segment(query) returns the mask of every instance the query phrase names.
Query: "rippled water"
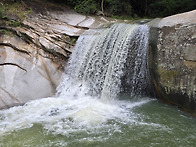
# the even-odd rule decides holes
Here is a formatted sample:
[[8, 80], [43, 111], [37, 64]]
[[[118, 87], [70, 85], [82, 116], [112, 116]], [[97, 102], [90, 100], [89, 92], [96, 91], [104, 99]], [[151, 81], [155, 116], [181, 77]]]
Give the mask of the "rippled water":
[[168, 106], [157, 101], [147, 98], [138, 99], [133, 101], [125, 100], [111, 101], [113, 102], [106, 103], [99, 100], [88, 97], [82, 98], [65, 100], [64, 98], [50, 98], [33, 101], [24, 106], [16, 107], [6, 110], [0, 112], [0, 146], [8, 146], [12, 147], [21, 146], [57, 146], [117, 146], [115, 147], [124, 146], [139, 146], [183, 146], [192, 147], [196, 146], [196, 119], [193, 118], [178, 110], [174, 107]]

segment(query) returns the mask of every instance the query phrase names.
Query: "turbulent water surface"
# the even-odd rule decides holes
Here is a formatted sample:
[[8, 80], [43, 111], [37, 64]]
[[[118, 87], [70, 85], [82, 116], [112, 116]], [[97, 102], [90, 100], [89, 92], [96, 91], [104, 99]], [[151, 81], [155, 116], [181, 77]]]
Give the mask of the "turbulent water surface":
[[162, 104], [155, 100], [151, 100], [147, 98], [144, 98], [140, 100], [131, 101], [127, 100], [114, 101], [111, 103], [104, 103], [99, 100], [86, 97], [75, 100], [67, 100], [63, 98], [55, 98], [43, 99], [31, 102], [22, 107], [18, 107], [3, 111], [0, 112], [0, 146], [6, 146], [15, 147], [28, 146], [37, 147], [44, 146], [46, 147], [51, 146], [55, 147], [62, 146], [106, 146], [111, 147], [128, 146], [138, 146], [136, 147], [145, 146], [173, 146], [192, 147], [196, 146], [196, 120], [172, 107]]
[[94, 30], [89, 30], [79, 37], [68, 65], [65, 70], [65, 73], [54, 97], [46, 98], [29, 102], [24, 105], [0, 111], [0, 146], [8, 146], [13, 147], [30, 146], [34, 147], [47, 146], [57, 147], [62, 146], [104, 146], [108, 147], [131, 146], [156, 146], [183, 146], [192, 147], [196, 146], [196, 119], [192, 118], [186, 114], [173, 107], [162, 104], [156, 100], [151, 98], [153, 92], [150, 81], [147, 59], [147, 52], [148, 36], [149, 30], [147, 26], [143, 25], [115, 24], [109, 28]]

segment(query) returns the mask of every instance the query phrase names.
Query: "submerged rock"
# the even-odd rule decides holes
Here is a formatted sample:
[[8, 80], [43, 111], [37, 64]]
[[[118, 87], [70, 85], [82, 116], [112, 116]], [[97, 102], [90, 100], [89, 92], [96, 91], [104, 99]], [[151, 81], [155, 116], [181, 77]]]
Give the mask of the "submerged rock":
[[196, 14], [196, 10], [193, 11], [176, 15], [164, 18], [157, 23], [157, 25], [151, 28], [150, 49], [150, 59], [151, 71], [156, 92], [159, 98], [169, 103], [174, 104], [185, 110], [196, 114], [196, 53], [196, 17], [195, 19]]

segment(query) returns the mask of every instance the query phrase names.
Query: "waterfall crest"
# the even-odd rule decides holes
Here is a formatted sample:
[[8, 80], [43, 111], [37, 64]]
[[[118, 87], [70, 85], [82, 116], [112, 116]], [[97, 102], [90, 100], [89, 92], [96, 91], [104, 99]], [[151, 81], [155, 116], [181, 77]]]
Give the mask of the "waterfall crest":
[[57, 95], [64, 96], [68, 96], [75, 97], [83, 95], [83, 94], [98, 97], [104, 100], [113, 99], [117, 97], [120, 92], [126, 92], [131, 94], [131, 96], [142, 95], [148, 95], [150, 90], [150, 83], [148, 67], [147, 56], [147, 52], [149, 30], [146, 25], [142, 25], [118, 24], [114, 24], [109, 28], [88, 30], [84, 34], [80, 36], [77, 42], [72, 55], [66, 68], [63, 80], [57, 90], [58, 90]]

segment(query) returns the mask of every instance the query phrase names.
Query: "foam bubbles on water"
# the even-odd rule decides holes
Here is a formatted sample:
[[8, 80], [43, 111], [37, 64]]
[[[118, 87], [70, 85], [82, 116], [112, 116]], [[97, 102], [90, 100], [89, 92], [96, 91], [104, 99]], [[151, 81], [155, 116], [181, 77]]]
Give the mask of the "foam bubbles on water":
[[147, 99], [139, 102], [132, 103], [127, 101], [121, 101], [103, 102], [99, 99], [89, 96], [84, 97], [80, 97], [75, 99], [67, 99], [63, 97], [58, 98], [54, 97], [37, 100], [27, 103], [23, 106], [15, 107], [5, 110], [0, 111], [0, 132], [2, 136], [4, 133], [31, 127], [35, 124], [42, 124], [46, 130], [55, 134], [69, 135], [70, 133], [83, 131], [84, 132], [93, 132], [98, 131], [99, 133], [111, 129], [116, 131], [120, 130], [116, 124], [117, 123], [132, 123], [137, 121], [138, 116], [129, 110], [146, 103], [150, 100]]

